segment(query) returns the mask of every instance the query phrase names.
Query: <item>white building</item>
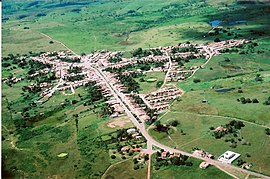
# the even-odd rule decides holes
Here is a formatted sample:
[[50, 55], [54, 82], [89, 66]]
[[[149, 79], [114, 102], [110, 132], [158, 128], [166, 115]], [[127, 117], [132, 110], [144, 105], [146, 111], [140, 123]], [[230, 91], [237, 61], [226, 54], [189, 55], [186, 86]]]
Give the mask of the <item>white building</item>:
[[130, 134], [134, 134], [136, 131], [136, 129], [132, 128], [131, 128], [127, 130], [127, 133]]
[[218, 160], [222, 162], [230, 164], [240, 156], [240, 154], [230, 151], [227, 151], [219, 157]]

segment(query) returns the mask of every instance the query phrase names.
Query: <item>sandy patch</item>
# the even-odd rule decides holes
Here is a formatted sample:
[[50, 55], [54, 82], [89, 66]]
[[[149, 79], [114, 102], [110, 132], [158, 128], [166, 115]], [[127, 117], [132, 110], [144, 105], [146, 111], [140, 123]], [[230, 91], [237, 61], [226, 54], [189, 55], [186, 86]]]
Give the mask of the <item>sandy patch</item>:
[[118, 120], [116, 121], [110, 122], [107, 126], [111, 128], [120, 127], [124, 127], [126, 123], [126, 121], [122, 121]]

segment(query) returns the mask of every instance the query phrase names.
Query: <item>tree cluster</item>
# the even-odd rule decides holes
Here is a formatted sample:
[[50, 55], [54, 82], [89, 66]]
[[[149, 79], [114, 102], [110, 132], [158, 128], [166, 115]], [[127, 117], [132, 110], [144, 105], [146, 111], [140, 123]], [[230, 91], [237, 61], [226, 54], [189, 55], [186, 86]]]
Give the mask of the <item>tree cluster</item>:
[[174, 156], [175, 157], [170, 157], [170, 153], [168, 151], [166, 157], [167, 158], [163, 159], [161, 157], [161, 152], [158, 151], [155, 158], [154, 162], [154, 166], [156, 170], [158, 170], [162, 167], [171, 166], [192, 166], [193, 164], [192, 162], [188, 161], [187, 161], [189, 157], [184, 155], [181, 155], [180, 153], [180, 157]]
[[266, 105], [270, 105], [270, 97], [268, 97], [268, 99], [262, 104]]
[[240, 99], [237, 99], [237, 101], [243, 103], [241, 104], [252, 103], [259, 103], [259, 100], [256, 98], [253, 99], [241, 97]]

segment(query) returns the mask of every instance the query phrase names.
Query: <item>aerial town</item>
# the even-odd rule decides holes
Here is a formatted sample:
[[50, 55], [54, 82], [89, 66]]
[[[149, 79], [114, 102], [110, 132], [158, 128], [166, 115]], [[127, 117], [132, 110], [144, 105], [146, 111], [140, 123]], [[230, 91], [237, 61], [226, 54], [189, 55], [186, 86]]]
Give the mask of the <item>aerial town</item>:
[[[151, 124], [157, 117], [161, 113], [165, 112], [169, 109], [172, 102], [185, 93], [173, 83], [185, 80], [193, 76], [199, 69], [204, 68], [213, 56], [220, 55], [221, 50], [227, 48], [235, 47], [251, 42], [247, 40], [228, 40], [205, 45], [191, 44], [179, 44], [174, 46], [162, 47], [153, 50], [158, 52], [158, 54], [150, 53], [143, 57], [124, 58], [118, 63], [114, 63], [109, 60], [114, 58], [118, 58], [121, 52], [112, 52], [104, 51], [92, 54], [79, 56], [67, 51], [57, 52], [47, 52], [35, 57], [31, 57], [31, 60], [50, 66], [50, 68], [45, 68], [39, 71], [32, 72], [29, 76], [30, 78], [41, 74], [46, 74], [50, 72], [54, 72], [57, 79], [57, 84], [43, 82], [39, 84], [32, 84], [27, 88], [31, 89], [38, 85], [42, 90], [40, 94], [40, 98], [36, 103], [41, 104], [49, 100], [57, 90], [65, 95], [71, 95], [76, 93], [76, 88], [80, 87], [92, 82], [100, 89], [102, 94], [107, 99], [106, 103], [111, 107], [111, 117], [114, 118], [125, 113], [136, 127], [127, 130], [127, 133], [136, 134], [136, 139], [140, 139], [143, 135], [147, 142], [147, 147], [144, 151], [139, 148], [135, 150], [141, 152], [140, 156], [151, 155], [154, 153], [153, 146], [157, 147], [161, 149], [161, 159], [165, 160], [168, 155], [172, 157], [179, 157], [183, 155], [194, 157], [203, 160], [199, 167], [205, 169], [210, 165], [232, 167], [231, 163], [241, 155], [228, 150], [215, 161], [214, 156], [207, 152], [200, 150], [196, 150], [191, 154], [168, 147], [155, 141], [148, 133], [145, 128], [145, 123]], [[164, 82], [157, 91], [152, 92], [148, 94], [140, 94], [136, 91], [129, 90], [129, 86], [122, 84], [117, 71], [118, 69], [123, 76], [128, 76], [134, 73], [145, 73], [153, 71], [158, 71], [166, 73]], [[183, 69], [178, 63], [177, 58], [185, 59], [188, 58], [205, 58], [206, 62], [200, 66], [193, 66], [188, 69]], [[142, 63], [161, 63], [160, 67], [152, 67], [146, 71], [136, 69], [136, 65]], [[13, 77], [10, 79], [3, 79], [4, 84], [12, 82], [14, 84], [22, 80], [22, 78]], [[128, 146], [123, 146], [120, 151], [126, 151], [130, 149]], [[192, 49], [187, 52], [178, 52], [182, 49]], [[219, 132], [225, 128], [219, 127], [214, 131]], [[68, 89], [73, 93], [69, 94], [64, 93]], [[128, 70], [127, 66], [132, 66], [132, 70]], [[19, 58], [23, 61], [25, 57]]]
[[7, 179], [14, 178], [82, 179], [86, 178], [97, 179], [195, 179], [217, 179], [252, 179], [257, 178], [270, 179], [270, 53], [270, 0], [180, 0], [112, 0], [57, 0], [53, 1], [33, 0], [22, 1], [16, 0], [7, 0], [0, 3], [1, 11], [1, 106], [1, 178]]

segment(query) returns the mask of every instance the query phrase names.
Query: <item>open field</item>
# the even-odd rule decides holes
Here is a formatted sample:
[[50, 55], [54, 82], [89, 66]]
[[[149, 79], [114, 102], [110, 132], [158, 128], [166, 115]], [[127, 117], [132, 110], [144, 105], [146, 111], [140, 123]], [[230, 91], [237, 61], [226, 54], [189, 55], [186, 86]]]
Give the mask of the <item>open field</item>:
[[[99, 142], [99, 136], [114, 132], [119, 129], [132, 127], [131, 123], [125, 116], [112, 120], [100, 117], [100, 108], [104, 102], [95, 102], [96, 107], [92, 106], [83, 106], [77, 93], [84, 97], [88, 94], [82, 87], [76, 90], [77, 94], [66, 96], [59, 92], [46, 102], [28, 111], [32, 116], [43, 112], [46, 117], [34, 122], [27, 128], [21, 128], [19, 133], [16, 121], [21, 121], [22, 117], [20, 114], [23, 109], [28, 106], [27, 101], [23, 100], [21, 93], [21, 87], [27, 84], [24, 80], [11, 87], [3, 85], [3, 114], [5, 114], [2, 121], [3, 136], [2, 141], [4, 161], [3, 162], [5, 176], [37, 177], [74, 177], [82, 177], [92, 175], [92, 178], [99, 178], [114, 161], [109, 160], [110, 155], [109, 151], [104, 145]], [[73, 101], [75, 100], [79, 102], [67, 105], [64, 109], [58, 106], [66, 101]], [[117, 126], [113, 128], [107, 125], [116, 121], [124, 123], [121, 127]], [[68, 157], [63, 159], [58, 158], [57, 155], [64, 152], [68, 153]], [[78, 130], [73, 116], [79, 113], [78, 122]], [[27, 163], [21, 162], [22, 158]], [[84, 151], [93, 151], [88, 153]], [[13, 172], [10, 168], [14, 168]], [[108, 140], [105, 138], [102, 140]], [[92, 159], [93, 155], [95, 159]]]
[[[229, 144], [224, 141], [227, 138], [217, 139], [211, 134], [209, 129], [211, 126], [216, 127], [229, 123], [232, 119], [228, 118], [220, 117], [216, 115], [212, 116], [204, 115], [173, 111], [164, 116], [161, 120], [162, 125], [167, 123], [172, 120], [177, 120], [180, 124], [170, 134], [170, 139], [166, 133], [159, 133], [151, 129], [150, 130], [150, 134], [163, 143], [176, 148], [187, 151], [191, 152], [193, 147], [197, 147], [213, 154], [216, 158], [227, 150], [232, 150], [241, 154], [241, 158], [246, 161], [254, 164], [253, 170], [260, 171], [264, 173], [269, 174], [269, 169], [268, 165], [269, 161], [266, 156], [270, 154], [268, 150], [270, 143], [269, 137], [265, 135], [264, 130], [266, 128], [244, 122], [245, 126], [241, 131], [241, 136], [252, 144], [250, 146], [246, 145], [242, 145], [239, 141], [237, 147], [232, 149]], [[251, 157], [246, 157], [246, 153], [250, 153]]]
[[[268, 19], [268, 10], [266, 5], [238, 5], [234, 2], [230, 0], [223, 2], [214, 3], [210, 1], [203, 2], [199, 1], [190, 2], [186, 0], [180, 2], [173, 0], [164, 2], [160, 0], [128, 1], [109, 1], [101, 0], [93, 2], [84, 1], [79, 3], [75, 2], [58, 4], [58, 2], [46, 2], [40, 1], [35, 4], [31, 1], [23, 3], [17, 2], [11, 5], [12, 1], [3, 3], [3, 13], [5, 17], [3, 24], [3, 39], [4, 45], [3, 54], [14, 53], [26, 53], [29, 51], [39, 52], [37, 51], [56, 50], [64, 49], [58, 43], [48, 44], [51, 39], [44, 37], [41, 33], [48, 35], [52, 38], [61, 42], [73, 50], [78, 53], [88, 53], [94, 50], [108, 49], [109, 50], [132, 50], [139, 47], [146, 48], [170, 45], [188, 41], [193, 42], [202, 43], [212, 41], [216, 38], [226, 39], [230, 39], [240, 34], [244, 37], [250, 38], [250, 30], [263, 31], [264, 36], [270, 35]], [[228, 36], [227, 33], [220, 32], [219, 34], [203, 37], [211, 28], [209, 22], [218, 18], [223, 21], [222, 26], [231, 27], [229, 31], [232, 35]], [[232, 23], [238, 20], [243, 20], [247, 21], [246, 23], [234, 24]], [[21, 10], [15, 11], [16, 6], [20, 6]], [[254, 34], [255, 39], [262, 36]], [[256, 15], [261, 13], [261, 17]], [[24, 43], [23, 48], [20, 43]], [[238, 18], [241, 13], [241, 19]]]
[[[145, 75], [145, 77], [142, 77], [146, 80], [144, 82], [140, 82], [139, 78], [137, 81], [138, 82], [139, 82], [141, 90], [140, 93], [145, 94], [155, 91], [160, 88], [156, 86], [159, 81], [164, 81], [165, 75], [165, 73], [161, 72], [147, 72]], [[153, 81], [147, 81], [147, 80], [151, 79], [149, 80], [153, 79]]]
[[[270, 63], [268, 58], [269, 52], [269, 42], [266, 40], [261, 40], [256, 50], [263, 49], [266, 53], [258, 53], [241, 55], [234, 53], [227, 53], [224, 55], [215, 57], [209, 62], [205, 68], [199, 69], [193, 78], [180, 82], [177, 85], [187, 92], [181, 98], [181, 100], [174, 103], [169, 113], [161, 119], [161, 123], [168, 124], [169, 121], [176, 120], [181, 124], [169, 132], [169, 136], [165, 133], [158, 133], [150, 128], [150, 134], [163, 143], [186, 151], [192, 151], [192, 148], [197, 147], [211, 153], [217, 157], [227, 150], [231, 150], [241, 154], [240, 159], [253, 164], [252, 170], [264, 173], [269, 175], [268, 158], [267, 158], [270, 139], [264, 132], [265, 128], [270, 126], [269, 115], [269, 106], [262, 104], [267, 100], [270, 95], [270, 82], [269, 73]], [[240, 131], [240, 136], [245, 140], [249, 141], [251, 145], [243, 145], [238, 141], [237, 148], [231, 148], [225, 140], [231, 137], [229, 136], [219, 139], [215, 139], [212, 135], [209, 128], [224, 125], [232, 120], [242, 120], [246, 126]], [[242, 97], [254, 99], [255, 98], [260, 101], [256, 104], [254, 103], [242, 104], [236, 100]], [[263, 80], [259, 81], [254, 80], [259, 73]], [[194, 78], [200, 79], [202, 81], [198, 83], [192, 82]], [[218, 92], [215, 90], [221, 90], [225, 88], [225, 92]], [[247, 157], [248, 153], [251, 156]]]
[[[213, 57], [206, 67], [197, 71], [193, 78], [178, 83], [178, 86], [188, 92], [181, 98], [182, 102], [176, 104], [172, 109], [176, 111], [179, 109], [183, 111], [200, 114], [207, 114], [234, 117], [248, 121], [264, 125], [269, 126], [269, 106], [263, 104], [270, 95], [269, 86], [270, 79], [269, 74], [270, 66], [270, 62], [267, 56], [269, 55], [269, 45], [267, 41], [263, 41], [258, 45], [266, 52], [261, 54], [248, 54], [242, 55], [234, 53]], [[242, 97], [254, 99], [257, 98], [260, 102], [257, 104], [242, 104], [236, 100]], [[194, 78], [200, 79], [201, 83], [193, 83]], [[262, 81], [256, 80], [257, 75], [261, 75]], [[225, 92], [218, 92], [215, 90], [221, 90], [224, 89], [230, 89]], [[203, 100], [208, 100], [207, 104], [202, 103]]]
[[139, 179], [146, 178], [147, 176], [147, 166], [145, 166], [142, 168], [135, 170], [133, 169], [133, 165], [134, 165], [132, 160], [130, 159], [125, 161], [124, 161], [120, 163], [117, 163], [114, 165], [108, 170], [106, 172], [103, 176], [102, 178], [105, 179], [109, 179], [124, 178], [122, 179], [130, 178]]
[[174, 179], [183, 178], [187, 179], [198, 178], [206, 179], [210, 176], [214, 178], [227, 179], [231, 178], [231, 177], [218, 169], [212, 166], [206, 169], [200, 169], [199, 166], [201, 162], [200, 160], [194, 159], [190, 159], [190, 160], [193, 164], [194, 165], [190, 167], [188, 166], [177, 166], [163, 167], [158, 170], [153, 169], [152, 176], [153, 179], [167, 179], [169, 178]]

